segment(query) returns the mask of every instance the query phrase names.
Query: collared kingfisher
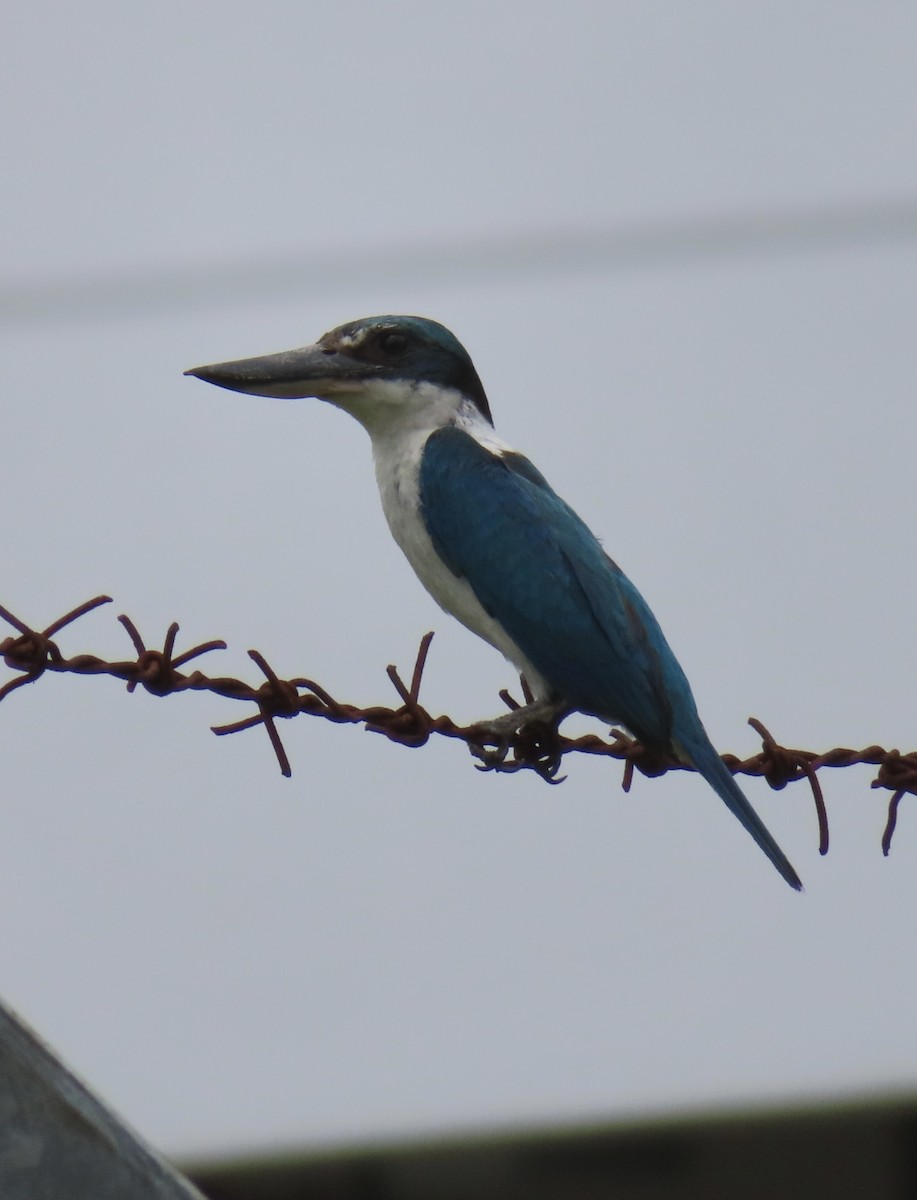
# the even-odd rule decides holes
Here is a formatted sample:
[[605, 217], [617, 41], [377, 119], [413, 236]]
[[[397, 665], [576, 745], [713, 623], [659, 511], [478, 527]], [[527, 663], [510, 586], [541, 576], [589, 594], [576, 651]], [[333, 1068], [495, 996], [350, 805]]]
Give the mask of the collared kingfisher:
[[196, 368], [186, 373], [233, 391], [279, 398], [316, 397], [350, 413], [369, 433], [383, 510], [393, 536], [426, 589], [443, 609], [506, 656], [528, 683], [535, 703], [497, 720], [494, 726], [519, 728], [534, 713], [578, 710], [612, 724], [622, 724], [645, 745], [670, 754], [700, 772], [793, 889], [802, 889], [800, 879], [715, 750], [699, 718], [689, 683], [645, 600], [576, 513], [553, 490], [531, 462], [496, 435], [486, 394], [470, 357], [451, 332], [432, 320], [411, 316], [379, 316], [350, 322], [323, 335], [315, 345], [280, 353]]

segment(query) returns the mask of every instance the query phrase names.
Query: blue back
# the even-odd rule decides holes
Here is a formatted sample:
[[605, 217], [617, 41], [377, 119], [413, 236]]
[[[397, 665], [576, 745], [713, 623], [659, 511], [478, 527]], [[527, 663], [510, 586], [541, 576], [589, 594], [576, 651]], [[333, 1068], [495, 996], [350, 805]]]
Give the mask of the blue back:
[[463, 430], [450, 426], [435, 431], [426, 442], [420, 469], [421, 513], [436, 550], [455, 574], [466, 579], [485, 610], [500, 623], [539, 672], [571, 706], [623, 725], [648, 744], [669, 747], [674, 737], [691, 736], [700, 726], [690, 687], [657, 622], [639, 592], [606, 553], [582, 520], [557, 496], [534, 466], [520, 454], [494, 455]]

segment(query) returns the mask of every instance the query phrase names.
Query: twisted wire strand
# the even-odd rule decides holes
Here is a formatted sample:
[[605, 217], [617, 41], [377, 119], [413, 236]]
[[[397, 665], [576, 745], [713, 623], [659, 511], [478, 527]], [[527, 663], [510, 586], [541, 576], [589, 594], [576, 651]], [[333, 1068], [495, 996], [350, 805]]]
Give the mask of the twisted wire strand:
[[[0, 604], [0, 617], [16, 631], [0, 642], [0, 655], [13, 677], [0, 687], [0, 703], [21, 687], [52, 673], [111, 676], [124, 680], [130, 693], [139, 685], [159, 698], [193, 689], [254, 705], [255, 710], [240, 720], [210, 727], [220, 737], [260, 726], [265, 728], [282, 774], [288, 778], [293, 772], [277, 727], [277, 719], [306, 714], [337, 723], [360, 725], [401, 745], [419, 749], [435, 735], [465, 742], [479, 770], [505, 772], [532, 770], [551, 785], [564, 781], [559, 772], [564, 756], [575, 753], [606, 756], [624, 762], [622, 788], [628, 791], [636, 770], [649, 777], [692, 768], [649, 749], [619, 729], [611, 729], [608, 741], [590, 733], [570, 739], [559, 731], [564, 712], [552, 721], [530, 720], [508, 734], [496, 734], [486, 721], [462, 726], [445, 715], [433, 716], [419, 701], [432, 633], [422, 637], [408, 684], [395, 665], [387, 666], [387, 675], [401, 703], [396, 707], [378, 704], [365, 707], [338, 700], [321, 684], [307, 677], [281, 678], [258, 650], [247, 652], [265, 679], [259, 684], [182, 668], [205, 655], [227, 648], [225, 642], [216, 638], [175, 654], [179, 625], [173, 622], [167, 629], [161, 650], [149, 648], [133, 621], [123, 614], [118, 617], [132, 644], [134, 657], [113, 662], [88, 653], [65, 657], [53, 637], [112, 598], [102, 594], [75, 607], [39, 632]], [[917, 750], [904, 753], [873, 744], [860, 750], [840, 747], [820, 752], [781, 746], [762, 722], [751, 717], [749, 723], [761, 738], [762, 751], [743, 759], [729, 753], [721, 756], [732, 773], [764, 778], [775, 791], [806, 779], [817, 815], [820, 854], [828, 853], [829, 835], [827, 812], [818, 771], [866, 764], [878, 768], [870, 787], [891, 792], [881, 849], [888, 856], [896, 824], [899, 805], [905, 794], [917, 795]], [[508, 691], [501, 691], [500, 696], [510, 710], [523, 707]], [[523, 679], [523, 696], [530, 699]]]

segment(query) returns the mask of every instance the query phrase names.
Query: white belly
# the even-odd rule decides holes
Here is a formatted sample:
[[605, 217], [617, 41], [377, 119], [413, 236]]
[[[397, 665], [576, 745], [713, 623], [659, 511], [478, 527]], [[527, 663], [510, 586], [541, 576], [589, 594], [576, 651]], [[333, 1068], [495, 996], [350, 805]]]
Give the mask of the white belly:
[[523, 674], [538, 698], [547, 697], [549, 689], [541, 677], [500, 625], [484, 609], [466, 580], [456, 576], [437, 554], [420, 514], [419, 497], [419, 469], [423, 447], [431, 431], [426, 430], [411, 434], [409, 439], [398, 439], [397, 445], [383, 438], [373, 437], [374, 464], [383, 510], [393, 537], [407, 558], [421, 582], [440, 607], [498, 650]]

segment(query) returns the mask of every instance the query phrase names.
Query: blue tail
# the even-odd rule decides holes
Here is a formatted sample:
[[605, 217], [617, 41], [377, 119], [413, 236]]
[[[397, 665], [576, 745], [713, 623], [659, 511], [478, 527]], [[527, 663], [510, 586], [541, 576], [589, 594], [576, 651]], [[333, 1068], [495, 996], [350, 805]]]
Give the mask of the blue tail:
[[712, 787], [770, 860], [787, 883], [800, 892], [803, 885], [796, 872], [749, 802], [702, 729], [689, 742], [679, 739], [677, 745], [680, 753]]

